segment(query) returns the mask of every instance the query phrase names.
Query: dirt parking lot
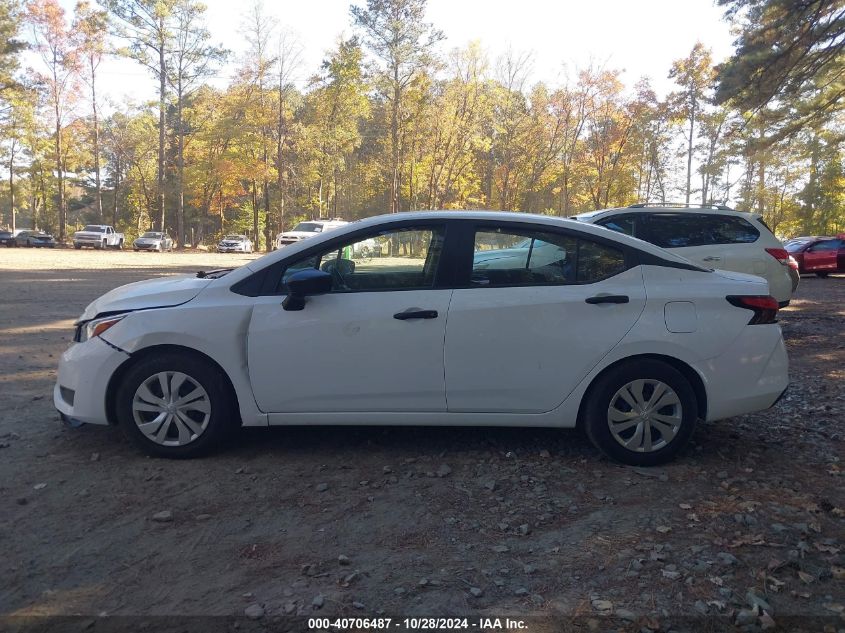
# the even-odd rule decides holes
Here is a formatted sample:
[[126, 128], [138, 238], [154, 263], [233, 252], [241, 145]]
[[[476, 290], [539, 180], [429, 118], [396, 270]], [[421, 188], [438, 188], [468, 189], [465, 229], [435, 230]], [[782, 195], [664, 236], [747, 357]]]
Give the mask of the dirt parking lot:
[[0, 614], [203, 614], [272, 616], [289, 614], [350, 615], [564, 614], [598, 618], [612, 614], [637, 629], [667, 629], [674, 620], [706, 614], [763, 627], [796, 616], [825, 616], [841, 630], [845, 603], [845, 277], [804, 278], [793, 306], [780, 314], [792, 361], [790, 392], [772, 411], [698, 426], [692, 446], [675, 463], [659, 469], [635, 469], [607, 462], [577, 432], [533, 429], [291, 428], [245, 431], [225, 452], [202, 460], [179, 462], [143, 458], [114, 427], [62, 427], [51, 403], [56, 362], [72, 336], [72, 322], [92, 299], [115, 286], [148, 277], [238, 264], [251, 256], [1, 249], [0, 262]]

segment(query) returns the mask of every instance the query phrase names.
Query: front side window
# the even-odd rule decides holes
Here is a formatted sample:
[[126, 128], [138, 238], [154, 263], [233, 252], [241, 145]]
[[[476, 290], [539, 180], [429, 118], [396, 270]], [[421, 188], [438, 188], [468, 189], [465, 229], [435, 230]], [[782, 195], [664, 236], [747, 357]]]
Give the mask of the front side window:
[[808, 252], [821, 252], [838, 250], [839, 246], [839, 240], [826, 240], [815, 244], [808, 249]]
[[425, 289], [433, 287], [444, 241], [444, 231], [442, 227], [428, 227], [388, 230], [335, 247], [318, 254], [309, 256], [291, 264], [283, 271], [280, 283], [280, 291], [286, 292], [286, 284], [291, 275], [303, 269], [316, 268], [331, 274], [333, 279], [332, 292], [350, 292]]
[[625, 269], [624, 254], [619, 250], [583, 238], [553, 233], [491, 228], [476, 231], [474, 244], [473, 265], [470, 281], [472, 286], [509, 286], [590, 283], [615, 275]]

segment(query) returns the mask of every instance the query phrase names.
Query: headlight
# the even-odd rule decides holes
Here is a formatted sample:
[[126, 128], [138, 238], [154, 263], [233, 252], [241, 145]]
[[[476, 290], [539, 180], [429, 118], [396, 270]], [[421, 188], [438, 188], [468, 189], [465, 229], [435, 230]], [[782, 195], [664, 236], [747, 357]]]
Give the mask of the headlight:
[[84, 342], [101, 334], [123, 319], [127, 315], [121, 315], [92, 320], [83, 324], [78, 327], [78, 342]]

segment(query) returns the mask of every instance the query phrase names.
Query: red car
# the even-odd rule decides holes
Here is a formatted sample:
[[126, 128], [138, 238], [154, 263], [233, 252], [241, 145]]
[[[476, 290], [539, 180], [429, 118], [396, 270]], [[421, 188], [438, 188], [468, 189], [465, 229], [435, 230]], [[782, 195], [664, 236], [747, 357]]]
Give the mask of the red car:
[[813, 273], [820, 277], [825, 277], [831, 273], [845, 273], [845, 234], [834, 237], [816, 236], [795, 238], [786, 242], [784, 246], [789, 253], [798, 263], [798, 269], [801, 274]]

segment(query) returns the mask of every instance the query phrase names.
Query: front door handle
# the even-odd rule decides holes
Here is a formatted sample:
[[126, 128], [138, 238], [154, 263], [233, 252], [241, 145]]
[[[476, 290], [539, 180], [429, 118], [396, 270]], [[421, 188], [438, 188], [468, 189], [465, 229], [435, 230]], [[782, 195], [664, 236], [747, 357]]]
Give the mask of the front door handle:
[[612, 304], [623, 304], [629, 302], [629, 297], [625, 295], [598, 295], [596, 296], [590, 297], [585, 300], [587, 304], [603, 304], [607, 303]]
[[423, 319], [434, 319], [438, 317], [438, 312], [435, 310], [424, 310], [413, 308], [394, 314], [394, 318], [400, 320]]

